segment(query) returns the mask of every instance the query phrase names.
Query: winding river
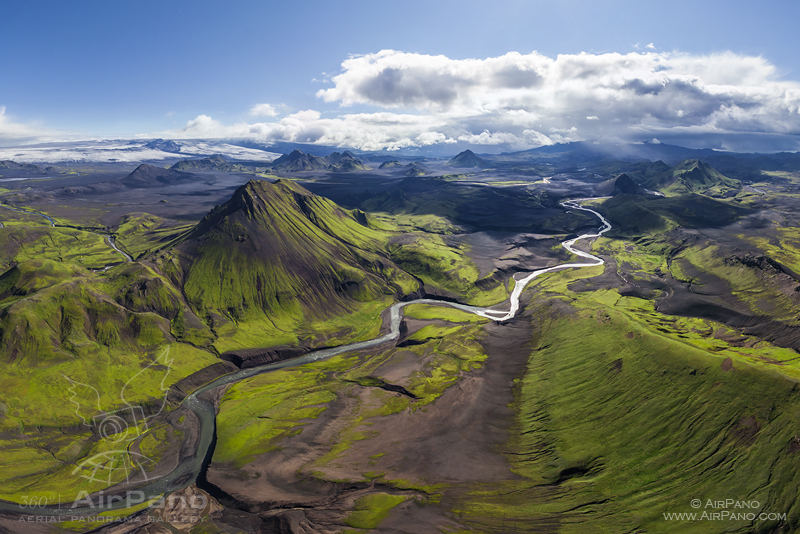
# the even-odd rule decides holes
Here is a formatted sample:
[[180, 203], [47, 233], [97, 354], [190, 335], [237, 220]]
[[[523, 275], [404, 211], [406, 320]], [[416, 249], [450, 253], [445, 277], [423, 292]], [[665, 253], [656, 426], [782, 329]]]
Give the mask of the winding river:
[[[580, 202], [596, 199], [584, 198], [562, 202], [561, 207], [590, 212], [600, 219], [602, 226], [596, 233], [585, 234], [563, 242], [562, 246], [570, 252], [589, 261], [562, 264], [533, 271], [518, 280], [514, 277], [515, 285], [509, 298], [509, 310], [493, 309], [501, 304], [486, 308], [432, 299], [421, 299], [393, 304], [389, 309], [389, 333], [373, 339], [315, 351], [293, 359], [241, 370], [221, 377], [189, 394], [181, 405], [192, 411], [199, 420], [199, 436], [195, 454], [182, 460], [170, 473], [153, 481], [140, 486], [134, 490], [150, 499], [182, 489], [195, 482], [211, 461], [216, 430], [216, 417], [214, 404], [198, 397], [204, 392], [260, 374], [280, 369], [302, 365], [329, 358], [339, 354], [377, 346], [397, 340], [400, 335], [400, 326], [403, 316], [402, 309], [409, 304], [432, 304], [449, 306], [499, 322], [506, 321], [516, 316], [520, 306], [519, 301], [522, 292], [533, 279], [542, 274], [566, 269], [598, 266], [605, 263], [601, 258], [575, 248], [576, 241], [600, 237], [613, 226], [597, 211], [581, 206]], [[99, 511], [122, 510], [128, 506], [123, 497], [112, 504], [105, 503], [102, 510], [86, 506], [72, 508], [67, 505], [58, 507], [48, 506], [32, 510], [16, 503], [0, 501], [0, 511], [45, 516], [78, 516], [95, 514]], [[119, 250], [110, 239], [108, 243], [130, 261], [130, 257]]]

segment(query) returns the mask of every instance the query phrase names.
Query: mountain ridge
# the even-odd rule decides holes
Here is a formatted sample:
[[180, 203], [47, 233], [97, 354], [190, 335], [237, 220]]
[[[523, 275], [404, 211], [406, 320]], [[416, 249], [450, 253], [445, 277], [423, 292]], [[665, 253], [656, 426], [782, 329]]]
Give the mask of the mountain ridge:
[[700, 193], [715, 196], [725, 196], [741, 188], [741, 182], [723, 175], [709, 164], [697, 159], [686, 159], [668, 170], [645, 179], [640, 183], [643, 187], [654, 190], [658, 190], [666, 194]]

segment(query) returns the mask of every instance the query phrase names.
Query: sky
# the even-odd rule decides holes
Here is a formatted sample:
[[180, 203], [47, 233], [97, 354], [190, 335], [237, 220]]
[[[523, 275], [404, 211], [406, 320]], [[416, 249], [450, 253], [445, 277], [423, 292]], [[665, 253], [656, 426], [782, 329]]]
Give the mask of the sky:
[[99, 138], [246, 138], [269, 144], [274, 141], [306, 142], [371, 150], [428, 147], [474, 147], [486, 153], [582, 140], [641, 142], [655, 138], [663, 142], [744, 151], [800, 150], [800, 66], [797, 58], [800, 3], [793, 1], [716, 1], [584, 0], [408, 1], [401, 3], [366, 1], [183, 1], [69, 1], [6, 2], [0, 36], [0, 146]]

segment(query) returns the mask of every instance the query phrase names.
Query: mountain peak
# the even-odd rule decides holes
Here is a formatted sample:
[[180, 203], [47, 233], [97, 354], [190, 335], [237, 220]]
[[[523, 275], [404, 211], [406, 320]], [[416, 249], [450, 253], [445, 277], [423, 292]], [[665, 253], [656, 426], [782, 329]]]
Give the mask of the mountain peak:
[[617, 178], [614, 182], [614, 189], [611, 196], [615, 196], [619, 194], [643, 194], [644, 192], [627, 174], [623, 173], [617, 177]]
[[447, 166], [467, 168], [486, 168], [491, 165], [486, 161], [474, 154], [471, 150], [467, 149], [454, 157], [445, 164]]
[[229, 201], [215, 208], [190, 232], [173, 245], [171, 253], [183, 268], [174, 277], [183, 279], [188, 298], [201, 309], [235, 310], [239, 313], [261, 312], [275, 314], [298, 314], [303, 317], [332, 314], [347, 309], [356, 301], [377, 298], [384, 294], [394, 266], [388, 258], [377, 255], [377, 242], [364, 214], [344, 209], [325, 197], [317, 196], [290, 180], [271, 182], [251, 180], [237, 189]]

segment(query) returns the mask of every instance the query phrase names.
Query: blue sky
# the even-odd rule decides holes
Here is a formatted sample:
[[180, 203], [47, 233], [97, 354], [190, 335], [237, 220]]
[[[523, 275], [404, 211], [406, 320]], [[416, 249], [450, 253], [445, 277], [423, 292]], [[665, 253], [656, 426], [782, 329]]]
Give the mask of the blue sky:
[[[488, 150], [598, 137], [633, 139], [655, 136], [673, 141], [744, 146], [757, 136], [754, 147], [793, 148], [800, 124], [793, 111], [800, 79], [796, 25], [800, 12], [798, 2], [688, 1], [437, 1], [393, 3], [369, 1], [234, 2], [186, 1], [10, 2], [4, 5], [0, 51], [0, 144], [9, 145], [66, 138], [157, 136], [172, 137], [231, 136], [358, 145], [367, 148], [444, 144], [484, 146]], [[583, 89], [565, 78], [571, 72], [559, 55], [592, 64], [598, 77]], [[538, 84], [504, 86], [507, 68], [539, 73]], [[639, 90], [656, 82], [645, 77], [654, 67], [676, 75], [660, 83], [670, 91]], [[636, 69], [624, 70], [634, 52], [648, 59]], [[741, 71], [745, 86], [718, 73]], [[434, 91], [450, 90], [450, 82], [458, 89], [442, 101]], [[608, 78], [625, 71], [625, 80], [609, 85]], [[367, 59], [342, 67], [354, 54]], [[504, 57], [502, 69], [485, 60]], [[624, 95], [609, 102], [608, 90]], [[770, 89], [753, 98], [754, 87]], [[553, 99], [572, 90], [571, 99]], [[700, 83], [705, 97], [695, 97]]]

